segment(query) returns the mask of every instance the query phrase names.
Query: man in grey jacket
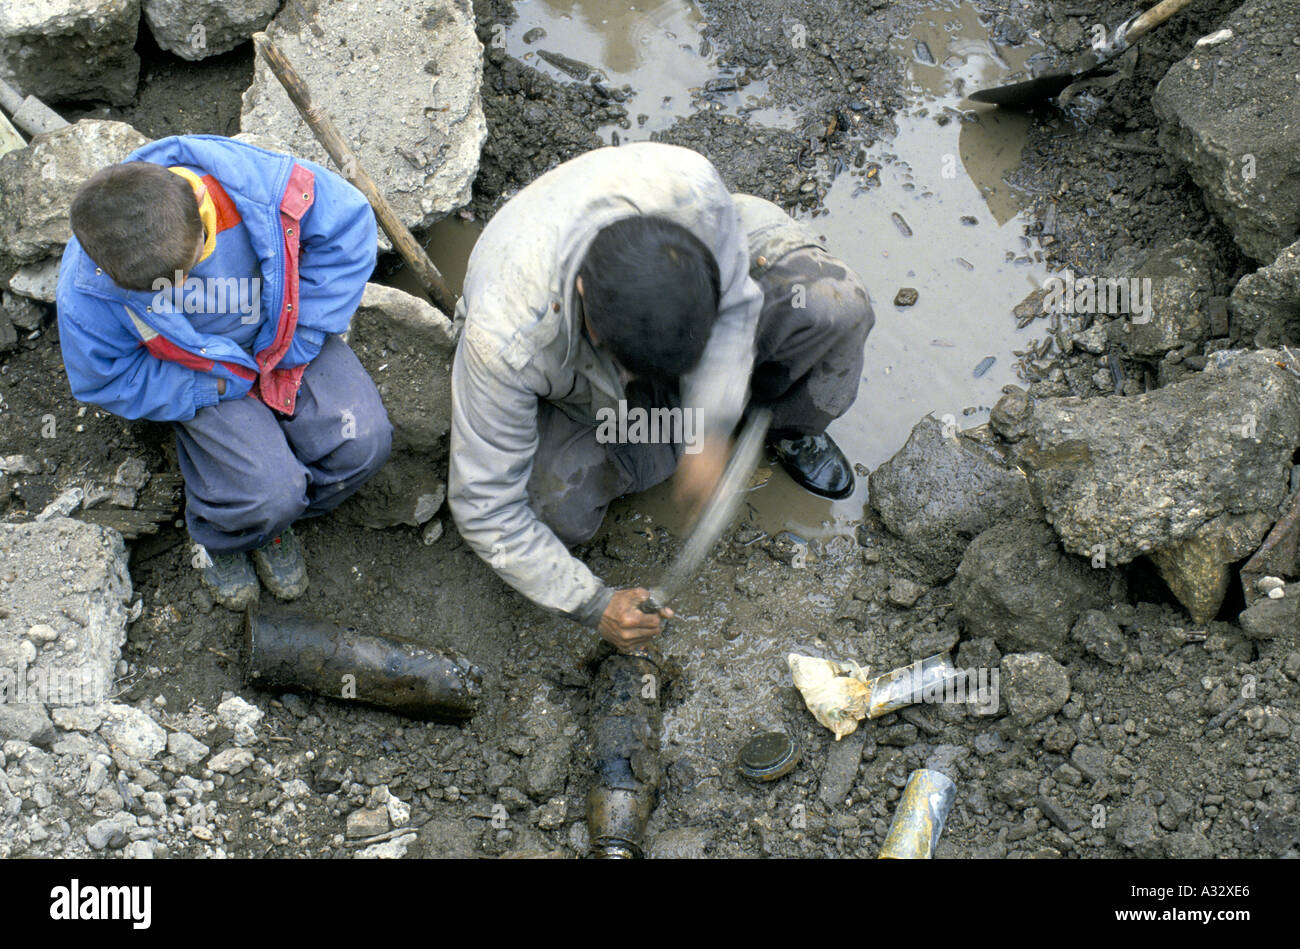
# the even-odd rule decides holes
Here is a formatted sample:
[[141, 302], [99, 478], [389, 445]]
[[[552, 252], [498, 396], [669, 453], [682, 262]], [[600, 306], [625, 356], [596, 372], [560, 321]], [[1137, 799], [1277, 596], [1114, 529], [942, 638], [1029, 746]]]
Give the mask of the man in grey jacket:
[[[824, 431], [856, 399], [866, 336], [875, 322], [867, 293], [851, 269], [828, 254], [815, 235], [766, 200], [729, 193], [712, 163], [691, 150], [651, 142], [589, 151], [541, 176], [506, 204], [485, 229], [470, 258], [457, 318], [465, 322], [454, 365], [449, 504], [462, 536], [505, 581], [542, 608], [594, 627], [618, 649], [634, 648], [659, 632], [662, 616], [638, 611], [646, 589], [612, 590], [567, 549], [594, 536], [611, 501], [676, 476], [677, 499], [694, 507], [710, 494], [728, 457], [731, 435], [749, 401], [767, 405], [774, 413], [770, 441], [778, 459], [800, 485], [826, 497], [845, 497], [853, 490], [853, 469]], [[637, 411], [675, 423], [669, 438], [636, 423]]]

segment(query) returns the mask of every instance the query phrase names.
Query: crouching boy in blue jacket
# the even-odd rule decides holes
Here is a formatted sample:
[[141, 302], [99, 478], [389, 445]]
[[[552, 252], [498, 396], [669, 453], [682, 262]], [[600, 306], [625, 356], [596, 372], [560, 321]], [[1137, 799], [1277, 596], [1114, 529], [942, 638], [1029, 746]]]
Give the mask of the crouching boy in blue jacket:
[[351, 495], [387, 461], [393, 432], [375, 385], [339, 334], [346, 331], [376, 261], [376, 226], [372, 210], [359, 191], [322, 166], [216, 136], [181, 136], [154, 142], [88, 180], [71, 205], [72, 239], [62, 259], [57, 296], [61, 348], [73, 395], [125, 418], [173, 422], [185, 487], [188, 534], [206, 550], [202, 575], [218, 603], [241, 610], [258, 598], [258, 577], [277, 596], [289, 600], [304, 593], [308, 579], [301, 546], [289, 528], [297, 519], [327, 513]]

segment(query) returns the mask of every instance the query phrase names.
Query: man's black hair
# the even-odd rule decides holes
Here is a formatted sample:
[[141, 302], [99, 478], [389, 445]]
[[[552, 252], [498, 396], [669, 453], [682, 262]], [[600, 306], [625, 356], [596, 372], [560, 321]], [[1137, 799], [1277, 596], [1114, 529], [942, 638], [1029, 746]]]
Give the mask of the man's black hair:
[[131, 290], [151, 290], [157, 278], [173, 278], [174, 273], [191, 269], [198, 240], [203, 236], [203, 228], [194, 191], [186, 180], [160, 165], [147, 162], [127, 162], [97, 171], [78, 191], [70, 208], [70, 225], [86, 253], [120, 287]]
[[588, 249], [579, 273], [583, 283], [582, 300], [585, 316], [602, 344], [629, 373], [652, 378], [676, 379], [690, 371], [700, 359], [717, 315], [720, 292], [719, 267], [710, 250], [686, 228], [660, 217], [635, 216], [616, 221], [599, 232]]

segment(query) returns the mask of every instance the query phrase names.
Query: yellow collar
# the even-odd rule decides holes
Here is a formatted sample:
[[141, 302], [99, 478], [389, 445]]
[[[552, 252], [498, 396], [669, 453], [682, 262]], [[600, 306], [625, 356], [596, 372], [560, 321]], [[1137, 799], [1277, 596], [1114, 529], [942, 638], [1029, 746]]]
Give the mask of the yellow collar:
[[217, 217], [215, 205], [204, 184], [197, 175], [185, 168], [173, 165], [169, 170], [185, 179], [191, 185], [199, 205], [199, 211], [205, 234], [204, 246], [200, 261], [207, 259], [215, 249], [217, 230]]

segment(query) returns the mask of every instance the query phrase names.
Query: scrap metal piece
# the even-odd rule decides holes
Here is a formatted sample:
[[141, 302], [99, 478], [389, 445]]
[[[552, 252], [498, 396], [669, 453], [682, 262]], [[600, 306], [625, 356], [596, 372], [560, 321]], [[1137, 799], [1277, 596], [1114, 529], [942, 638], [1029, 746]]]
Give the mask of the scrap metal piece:
[[919, 769], [911, 774], [900, 798], [893, 822], [878, 855], [878, 859], [932, 859], [955, 797], [955, 784], [943, 773], [926, 769]]

